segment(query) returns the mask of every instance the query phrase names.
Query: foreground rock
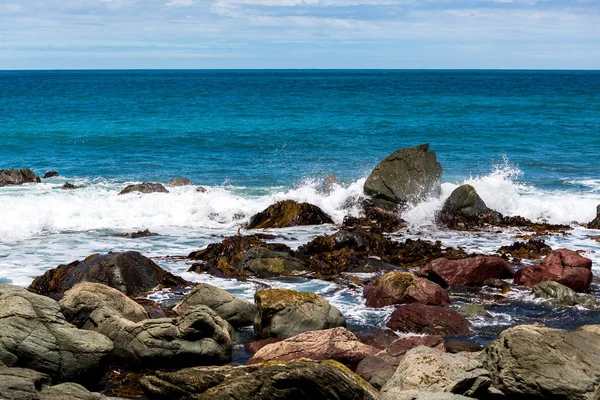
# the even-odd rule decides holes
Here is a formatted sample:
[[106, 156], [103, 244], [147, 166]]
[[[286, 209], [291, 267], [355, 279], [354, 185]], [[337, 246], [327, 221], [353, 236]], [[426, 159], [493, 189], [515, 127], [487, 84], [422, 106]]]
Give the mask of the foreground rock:
[[576, 400], [595, 400], [600, 392], [600, 331], [597, 326], [585, 327], [573, 332], [568, 332], [537, 325], [521, 325], [503, 331], [497, 340], [488, 345], [485, 351], [484, 365], [492, 374], [493, 388], [507, 398], [556, 398]]
[[288, 252], [274, 251], [264, 247], [253, 247], [246, 252], [241, 262], [241, 267], [244, 272], [250, 275], [256, 276], [260, 278], [267, 278], [283, 276], [287, 276], [299, 272], [304, 271], [306, 268], [303, 262], [299, 259], [289, 254]]
[[437, 259], [433, 261], [419, 273], [433, 281], [438, 283], [444, 287], [453, 286], [482, 286], [487, 279], [504, 279], [511, 278], [515, 275], [512, 269], [502, 258], [495, 256], [479, 256], [456, 260], [451, 260], [444, 258]]
[[546, 281], [554, 281], [562, 284], [578, 292], [588, 291], [592, 281], [592, 271], [591, 273], [592, 262], [590, 259], [583, 257], [574, 251], [565, 249], [559, 249], [554, 251], [543, 260], [539, 266], [531, 266], [519, 269], [516, 273], [514, 279], [515, 284], [523, 285], [528, 287], [532, 287], [541, 282]]
[[545, 281], [535, 285], [533, 289], [533, 294], [537, 297], [546, 299], [553, 305], [566, 307], [580, 305], [589, 308], [596, 308], [600, 307], [600, 304], [593, 295], [578, 294], [573, 290], [557, 282], [551, 281]]
[[299, 203], [293, 200], [284, 200], [270, 206], [263, 211], [253, 216], [248, 224], [247, 229], [283, 228], [288, 227], [310, 225], [317, 225], [333, 223], [333, 220], [318, 207], [308, 203]]
[[479, 196], [474, 188], [470, 185], [464, 184], [455, 189], [444, 203], [441, 212], [435, 217], [438, 221], [452, 229], [467, 229], [482, 226], [486, 224], [497, 225], [501, 223], [502, 215], [499, 213], [487, 207], [485, 203]]
[[200, 365], [219, 365], [230, 361], [232, 347], [230, 325], [208, 307], [199, 305], [188, 308], [180, 318], [142, 319], [147, 315], [142, 306], [134, 302], [115, 289], [95, 283], [83, 283], [67, 291], [60, 303], [61, 307], [76, 325], [87, 330], [101, 333], [114, 342], [113, 356], [118, 362], [137, 367], [163, 367], [167, 365], [172, 368]]
[[144, 183], [128, 185], [118, 195], [122, 195], [135, 192], [144, 193], [169, 193], [167, 189], [163, 185], [159, 183], [144, 182]]
[[366, 305], [370, 307], [383, 307], [395, 304], [416, 303], [440, 306], [446, 306], [450, 304], [450, 299], [445, 290], [435, 283], [423, 278], [419, 278], [408, 272], [390, 272], [373, 280], [364, 290], [363, 294], [366, 299]]
[[178, 187], [179, 186], [188, 186], [192, 185], [192, 181], [189, 179], [185, 177], [179, 177], [177, 178], [171, 179], [167, 184], [169, 185]]
[[429, 306], [415, 303], [398, 307], [392, 314], [386, 326], [395, 331], [433, 335], [438, 335], [443, 337], [464, 335], [471, 332], [469, 323], [466, 319], [456, 312], [446, 308], [434, 306]]
[[457, 354], [448, 354], [429, 347], [419, 346], [407, 352], [391, 379], [384, 385], [381, 391], [381, 400], [394, 400], [404, 397], [402, 392], [411, 391], [444, 392], [480, 398], [486, 394], [491, 383], [490, 372], [485, 369], [480, 361]]
[[256, 335], [263, 338], [270, 337], [289, 338], [304, 332], [345, 326], [346, 322], [344, 317], [338, 309], [330, 304], [322, 297], [313, 293], [279, 289], [259, 290], [255, 295], [256, 312], [254, 322], [254, 330]]
[[253, 322], [255, 309], [254, 304], [240, 298], [236, 297], [224, 290], [211, 285], [201, 283], [196, 285], [183, 301], [176, 306], [173, 311], [180, 315], [185, 315], [189, 308], [199, 305], [203, 305], [208, 307], [215, 311], [219, 316], [235, 327], [251, 325]]
[[45, 295], [59, 295], [81, 282], [92, 282], [101, 283], [117, 289], [129, 296], [136, 296], [153, 289], [158, 286], [173, 287], [191, 285], [187, 281], [168, 272], [160, 267], [148, 258], [137, 252], [132, 251], [120, 253], [109, 253], [105, 255], [93, 255], [80, 262], [78, 261], [49, 270], [43, 275], [34, 279], [28, 290]]
[[10, 285], [0, 284], [0, 361], [7, 366], [29, 368], [45, 373], [58, 380], [70, 380], [93, 379], [102, 367], [102, 364], [113, 348], [111, 341], [103, 335], [93, 332], [77, 329], [65, 319], [57, 302], [47, 297], [34, 294], [22, 288]]
[[418, 146], [397, 150], [379, 163], [366, 180], [364, 187], [364, 193], [371, 197], [375, 206], [393, 211], [399, 206], [417, 202], [432, 194], [440, 193], [441, 187], [442, 166], [436, 161], [436, 153], [429, 150], [429, 144], [423, 144]]
[[600, 205], [598, 205], [597, 210], [597, 214], [594, 220], [591, 221], [587, 226], [588, 229], [600, 229]]
[[40, 177], [38, 176], [29, 169], [25, 168], [26, 169], [16, 169], [0, 170], [0, 187], [16, 185], [21, 185], [25, 183], [40, 183], [41, 181]]
[[339, 327], [326, 330], [306, 332], [282, 341], [266, 345], [259, 350], [254, 355], [248, 362], [249, 365], [268, 361], [283, 360], [295, 360], [303, 358], [319, 361], [326, 360], [335, 360], [347, 366], [352, 369], [355, 369], [359, 362], [366, 357], [371, 356], [381, 351], [374, 347], [363, 344], [351, 332], [344, 328]]
[[321, 399], [356, 400], [378, 400], [378, 394], [370, 385], [342, 365], [334, 361], [325, 361], [319, 362], [298, 360], [289, 362], [274, 362], [250, 366], [236, 367], [191, 368], [175, 372], [157, 372], [153, 375], [142, 378], [141, 385], [150, 400], [175, 399], [218, 400], [240, 399], [249, 400], [281, 400], [296, 399], [300, 400]]

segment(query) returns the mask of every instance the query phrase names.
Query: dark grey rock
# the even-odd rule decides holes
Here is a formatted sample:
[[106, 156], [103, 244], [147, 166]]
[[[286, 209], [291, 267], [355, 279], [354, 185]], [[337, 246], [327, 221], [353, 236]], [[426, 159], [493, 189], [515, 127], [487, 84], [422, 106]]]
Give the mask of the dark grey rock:
[[445, 202], [441, 211], [437, 216], [437, 220], [451, 228], [480, 226], [484, 224], [499, 224], [502, 218], [501, 214], [487, 207], [485, 203], [479, 196], [474, 188], [470, 185], [464, 184], [455, 189]]
[[21, 185], [25, 183], [41, 183], [41, 178], [34, 173], [28, 168], [23, 169], [14, 169], [0, 170], [0, 187], [15, 185]]
[[118, 195], [122, 195], [134, 192], [145, 193], [169, 193], [167, 189], [163, 185], [159, 183], [144, 182], [144, 183], [129, 185], [122, 190]]
[[173, 186], [188, 186], [192, 185], [192, 181], [189, 179], [185, 177], [179, 177], [177, 178], [172, 179], [166, 184]]

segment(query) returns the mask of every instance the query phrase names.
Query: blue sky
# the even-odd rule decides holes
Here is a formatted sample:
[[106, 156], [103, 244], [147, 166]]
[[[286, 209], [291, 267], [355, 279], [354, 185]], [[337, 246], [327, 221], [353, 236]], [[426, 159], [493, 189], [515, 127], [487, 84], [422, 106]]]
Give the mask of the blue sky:
[[600, 69], [600, 0], [215, 0], [0, 0], [0, 69], [207, 68], [521, 68], [544, 69]]

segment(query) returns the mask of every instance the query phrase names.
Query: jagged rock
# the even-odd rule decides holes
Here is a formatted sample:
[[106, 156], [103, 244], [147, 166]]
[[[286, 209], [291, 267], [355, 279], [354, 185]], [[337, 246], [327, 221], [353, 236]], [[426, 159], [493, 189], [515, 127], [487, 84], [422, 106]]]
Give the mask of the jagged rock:
[[134, 192], [145, 193], [170, 193], [162, 184], [158, 183], [144, 182], [144, 183], [128, 185], [118, 195], [122, 195]]
[[590, 308], [599, 308], [600, 304], [593, 295], [584, 295], [578, 294], [573, 290], [557, 282], [551, 281], [545, 281], [535, 285], [533, 289], [533, 293], [535, 297], [547, 299], [551, 304], [559, 306], [570, 306], [581, 305]]
[[0, 170], [0, 187], [15, 185], [21, 185], [25, 183], [41, 183], [41, 178], [34, 173], [28, 168], [23, 169], [10, 169]]
[[253, 216], [248, 224], [247, 229], [283, 228], [296, 226], [330, 224], [334, 221], [323, 211], [317, 206], [307, 203], [299, 203], [293, 200], [280, 201], [261, 212]]
[[88, 378], [93, 379], [107, 356], [114, 349], [111, 341], [103, 335], [93, 332], [77, 329], [67, 321], [61, 312], [59, 305], [55, 300], [29, 292], [22, 288], [0, 283], [0, 359], [6, 366], [29, 368], [45, 373], [59, 380], [76, 380]]
[[157, 372], [153, 375], [142, 378], [141, 383], [144, 390], [150, 400], [176, 399], [219, 400], [241, 399], [248, 400], [281, 400], [296, 399], [300, 400], [323, 399], [352, 400], [378, 400], [378, 394], [370, 385], [338, 362], [329, 360], [318, 362], [303, 360], [281, 361], [241, 367], [192, 368], [174, 372]]
[[356, 368], [357, 364], [366, 357], [371, 356], [379, 352], [379, 349], [361, 343], [354, 334], [342, 327], [324, 330], [305, 332], [285, 340], [263, 346], [248, 362], [249, 365], [256, 364], [268, 361], [283, 360], [295, 360], [303, 358], [319, 361], [331, 359], [339, 362], [347, 366], [352, 369]]
[[438, 335], [443, 337], [464, 335], [470, 333], [470, 324], [466, 319], [456, 312], [446, 308], [435, 306], [431, 306], [414, 303], [398, 307], [392, 314], [386, 326], [396, 331], [412, 333], [421, 333], [431, 335]]
[[246, 273], [262, 278], [266, 278], [290, 275], [296, 272], [304, 271], [306, 268], [302, 261], [286, 252], [277, 252], [264, 247], [253, 247], [246, 252], [241, 262], [241, 267]]
[[47, 171], [43, 177], [43, 179], [54, 178], [52, 177], [57, 177], [59, 176], [58, 172], [54, 171]]
[[437, 221], [453, 229], [467, 229], [481, 226], [487, 224], [496, 225], [501, 224], [502, 214], [488, 208], [484, 201], [480, 198], [475, 189], [471, 185], [465, 184], [455, 189], [444, 203], [442, 210], [436, 216]]
[[530, 399], [556, 398], [574, 400], [590, 400], [598, 398], [600, 383], [600, 330], [595, 326], [584, 327], [572, 332], [549, 328], [539, 325], [520, 325], [503, 331], [497, 340], [488, 345], [482, 358], [485, 366], [492, 374], [492, 387], [506, 398]]
[[173, 186], [188, 186], [192, 185], [192, 184], [191, 180], [185, 177], [179, 177], [177, 178], [172, 179], [166, 184]]
[[429, 144], [423, 144], [418, 146], [401, 149], [396, 151], [381, 161], [374, 169], [367, 179], [364, 185], [364, 193], [371, 197], [375, 206], [389, 210], [393, 210], [400, 206], [421, 201], [431, 194], [438, 195], [441, 191], [441, 185], [442, 167], [436, 159], [436, 153], [429, 150]]
[[405, 391], [447, 392], [472, 397], [480, 397], [486, 394], [491, 383], [490, 372], [485, 369], [480, 361], [457, 354], [449, 354], [429, 347], [419, 346], [407, 352], [391, 379], [381, 388], [381, 400], [394, 400]]
[[469, 319], [473, 319], [481, 317], [484, 318], [492, 318], [491, 314], [481, 305], [477, 304], [467, 304], [459, 307], [457, 310], [458, 313], [465, 318]]
[[138, 252], [130, 251], [121, 253], [109, 253], [105, 255], [91, 255], [83, 261], [78, 261], [49, 270], [43, 275], [34, 279], [28, 289], [36, 293], [46, 295], [60, 295], [80, 282], [90, 282], [101, 283], [115, 288], [130, 296], [136, 296], [160, 286], [173, 287], [191, 285], [187, 281], [168, 272], [160, 267], [151, 260]]
[[368, 286], [364, 288], [363, 295], [366, 299], [366, 305], [370, 307], [383, 307], [395, 304], [416, 303], [441, 306], [446, 306], [450, 304], [450, 299], [445, 290], [435, 283], [423, 278], [419, 278], [408, 272], [390, 272], [382, 276], [375, 278]]
[[322, 297], [313, 293], [279, 289], [259, 290], [255, 295], [256, 312], [254, 322], [254, 330], [256, 335], [263, 338], [270, 337], [288, 338], [304, 332], [346, 326], [345, 318], [337, 308], [331, 305]]
[[587, 226], [588, 229], [600, 229], [600, 205], [598, 205], [597, 208], [597, 214], [594, 220], [591, 221]]
[[525, 242], [515, 242], [509, 246], [502, 246], [497, 252], [503, 255], [509, 255], [514, 258], [523, 259], [538, 259], [549, 254], [552, 250], [550, 246], [546, 245], [544, 239], [535, 238]]
[[474, 257], [455, 260], [451, 260], [444, 258], [440, 258], [433, 261], [426, 267], [421, 270], [419, 274], [426, 277], [431, 280], [438, 283], [443, 287], [454, 286], [482, 286], [486, 280], [495, 278], [502, 279], [511, 278], [515, 275], [512, 269], [502, 258], [495, 256], [477, 256]]
[[554, 281], [562, 284], [578, 292], [588, 291], [592, 280], [592, 271], [591, 273], [592, 262], [590, 259], [583, 257], [574, 251], [565, 249], [559, 249], [554, 251], [543, 260], [539, 266], [531, 266], [519, 269], [516, 273], [514, 279], [515, 284], [523, 285], [529, 287], [533, 287], [537, 284], [544, 281]]
[[202, 283], [196, 285], [188, 295], [173, 310], [180, 315], [185, 315], [189, 308], [199, 305], [203, 305], [208, 307], [215, 311], [219, 316], [235, 327], [251, 325], [253, 322], [255, 309], [254, 304], [240, 298], [236, 297], [224, 290], [217, 287]]

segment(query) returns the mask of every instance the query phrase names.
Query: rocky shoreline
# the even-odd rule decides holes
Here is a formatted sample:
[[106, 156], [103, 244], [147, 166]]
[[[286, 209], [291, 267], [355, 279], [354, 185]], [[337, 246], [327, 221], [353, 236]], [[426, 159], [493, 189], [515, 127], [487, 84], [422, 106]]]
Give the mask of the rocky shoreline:
[[[187, 255], [191, 272], [242, 281], [256, 279], [266, 282], [299, 277], [330, 281], [363, 295], [367, 308], [393, 308], [388, 320], [376, 329], [363, 330], [348, 325], [345, 313], [316, 293], [259, 287], [252, 303], [206, 283], [194, 284], [170, 273], [137, 251], [91, 255], [84, 260], [58, 266], [35, 279], [27, 289], [0, 283], [0, 399], [100, 399], [104, 398], [195, 399], [596, 399], [600, 398], [600, 325], [577, 324], [570, 331], [538, 325], [518, 325], [506, 329], [483, 347], [465, 340], [476, 321], [492, 317], [485, 307], [491, 302], [511, 302], [506, 293], [525, 290], [555, 308], [583, 307], [590, 310], [600, 310], [600, 302], [590, 293], [593, 284], [592, 261], [573, 250], [547, 247], [543, 236], [568, 234], [569, 226], [535, 222], [516, 216], [505, 216], [487, 207], [473, 187], [464, 184], [454, 191], [436, 216], [437, 223], [452, 230], [471, 231], [516, 227], [529, 234], [527, 240], [499, 248], [496, 255], [467, 253], [463, 248], [445, 247], [439, 242], [390, 236], [405, 225], [400, 214], [407, 205], [439, 192], [442, 170], [428, 144], [396, 151], [377, 166], [364, 184], [367, 198], [358, 217], [347, 216], [334, 234], [318, 236], [295, 250], [271, 240], [273, 229], [295, 226], [330, 224], [334, 221], [316, 205], [289, 200], [278, 202], [252, 217], [245, 230]], [[31, 170], [0, 170], [0, 186], [41, 182]], [[160, 183], [130, 185], [119, 194], [159, 192], [169, 194]], [[147, 297], [159, 289], [178, 293], [178, 301], [154, 302]], [[249, 355], [244, 365], [232, 364], [233, 353], [242, 346]], [[192, 185], [186, 178], [177, 178], [168, 185]], [[150, 230], [128, 234], [131, 238], [151, 236]], [[452, 304], [458, 295], [463, 301], [460, 307]], [[587, 227], [596, 230], [600, 209], [598, 217]], [[43, 178], [58, 176], [53, 170]]]

